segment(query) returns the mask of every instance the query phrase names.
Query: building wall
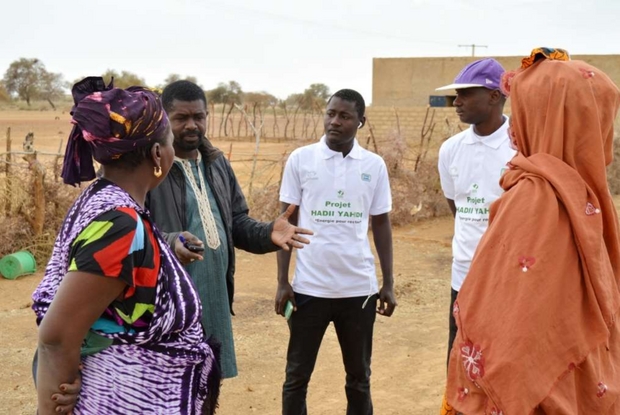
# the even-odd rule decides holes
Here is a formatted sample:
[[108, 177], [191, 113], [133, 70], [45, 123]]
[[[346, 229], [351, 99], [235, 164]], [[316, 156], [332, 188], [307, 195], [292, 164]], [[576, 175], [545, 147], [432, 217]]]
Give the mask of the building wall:
[[[403, 107], [376, 106], [374, 105], [366, 108], [366, 115], [370, 125], [363, 128], [358, 135], [358, 139], [365, 142], [368, 137], [370, 128], [372, 128], [376, 141], [382, 143], [394, 139], [398, 133], [400, 126], [400, 135], [408, 145], [415, 145], [420, 141], [423, 128], [428, 129], [434, 122], [435, 126], [432, 135], [432, 141], [439, 143], [470, 126], [461, 123], [455, 112], [455, 107], [431, 107], [427, 106]], [[614, 138], [620, 140], [620, 113], [615, 119]], [[504, 114], [510, 117], [510, 105], [508, 101], [504, 109]], [[431, 118], [433, 110], [436, 114]]]
[[422, 139], [422, 131], [428, 129], [434, 124], [434, 129], [432, 133], [432, 141], [439, 143], [469, 126], [460, 123], [454, 108], [431, 108], [427, 106], [409, 107], [381, 107], [373, 105], [367, 108], [366, 114], [369, 125], [363, 128], [357, 138], [361, 141], [367, 138], [371, 127], [377, 143], [384, 143], [397, 137], [400, 128], [400, 136], [410, 146], [415, 146]]
[[[454, 78], [465, 65], [482, 57], [450, 57], [446, 58], [373, 58], [373, 81], [372, 106], [385, 107], [422, 107], [428, 105], [430, 95], [449, 95], [454, 93], [450, 91], [434, 91], [435, 88], [452, 83]], [[620, 55], [573, 55], [572, 59], [583, 60], [607, 73], [616, 84], [620, 86]], [[507, 71], [520, 66], [521, 57], [495, 57]]]

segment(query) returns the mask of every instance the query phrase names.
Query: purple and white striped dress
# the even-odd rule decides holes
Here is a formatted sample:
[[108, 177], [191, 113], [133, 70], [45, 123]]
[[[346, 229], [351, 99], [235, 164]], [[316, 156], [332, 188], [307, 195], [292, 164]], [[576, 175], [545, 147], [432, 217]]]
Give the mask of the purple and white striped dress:
[[[214, 414], [219, 391], [220, 373], [214, 352], [206, 340], [200, 323], [201, 305], [192, 282], [158, 231], [152, 227], [161, 252], [161, 267], [157, 281], [155, 307], [149, 327], [145, 331], [118, 333], [96, 333], [113, 340], [112, 345], [97, 353], [82, 357], [82, 387], [74, 414]], [[42, 281], [33, 294], [34, 308], [38, 325], [44, 317], [69, 266], [70, 251], [72, 243], [82, 230], [101, 214], [120, 207], [132, 208], [148, 219], [148, 214], [121, 188], [105, 180], [98, 180], [86, 188], [70, 209], [56, 240], [51, 258]]]

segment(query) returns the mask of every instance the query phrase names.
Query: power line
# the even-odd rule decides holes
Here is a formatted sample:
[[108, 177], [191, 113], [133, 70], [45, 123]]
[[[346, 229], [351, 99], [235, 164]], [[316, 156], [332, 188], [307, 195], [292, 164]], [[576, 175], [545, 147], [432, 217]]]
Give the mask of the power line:
[[422, 39], [371, 30], [367, 30], [307, 19], [301, 18], [294, 16], [275, 13], [261, 9], [246, 7], [217, 1], [213, 2], [203, 3], [202, 6], [208, 8], [213, 8], [232, 13], [240, 13], [248, 15], [254, 18], [264, 18], [289, 23], [295, 23], [308, 26], [313, 26], [327, 29], [343, 31], [367, 36], [376, 37], [389, 38], [397, 40], [426, 44], [443, 45], [449, 45], [448, 41], [436, 41], [428, 39]]
[[482, 45], [470, 44], [468, 45], [458, 45], [458, 47], [462, 47], [471, 48], [472, 54], [472, 55], [470, 56], [475, 57], [475, 51], [476, 47], [481, 48], [479, 47], [488, 48], [488, 46], [486, 45]]

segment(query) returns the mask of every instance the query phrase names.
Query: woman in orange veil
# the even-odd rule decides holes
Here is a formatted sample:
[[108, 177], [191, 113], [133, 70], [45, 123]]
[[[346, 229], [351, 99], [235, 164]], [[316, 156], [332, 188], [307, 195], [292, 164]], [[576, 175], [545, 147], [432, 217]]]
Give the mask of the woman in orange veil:
[[458, 334], [451, 353], [446, 398], [455, 410], [467, 415], [507, 415], [572, 414], [597, 415], [620, 414], [620, 327], [617, 321], [620, 304], [619, 278], [620, 274], [620, 235], [615, 207], [607, 185], [606, 166], [612, 161], [613, 125], [620, 103], [620, 91], [604, 73], [582, 61], [571, 61], [563, 50], [536, 49], [517, 71], [505, 75], [505, 85], [511, 99], [511, 138], [518, 151], [500, 182], [506, 193], [491, 206], [490, 225], [479, 245], [466, 280], [454, 306]]

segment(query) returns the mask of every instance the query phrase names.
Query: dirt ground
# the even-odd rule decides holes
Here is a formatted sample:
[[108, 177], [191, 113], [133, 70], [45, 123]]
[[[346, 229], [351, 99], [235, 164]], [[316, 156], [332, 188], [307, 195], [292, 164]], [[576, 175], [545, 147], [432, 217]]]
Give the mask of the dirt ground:
[[[377, 317], [373, 357], [372, 390], [376, 413], [380, 415], [425, 415], [438, 413], [445, 375], [452, 225], [452, 218], [438, 218], [394, 229], [394, 269], [398, 306], [392, 318]], [[237, 261], [236, 316], [233, 320], [240, 376], [224, 382], [218, 415], [278, 414], [288, 336], [285, 320], [273, 312], [273, 303], [276, 286], [276, 265], [275, 254], [260, 256], [239, 252]], [[37, 407], [31, 374], [31, 360], [36, 344], [36, 329], [30, 296], [43, 274], [39, 272], [13, 280], [0, 280], [0, 414], [34, 414]], [[344, 394], [344, 375], [338, 343], [332, 326], [325, 336], [308, 395], [309, 412], [315, 415], [344, 413], [346, 405]], [[61, 138], [66, 139], [70, 129], [68, 113], [0, 111], [0, 148], [5, 148], [4, 133], [7, 127], [12, 127], [13, 149], [20, 149], [23, 137], [30, 130], [35, 131], [35, 148], [55, 153]], [[253, 144], [235, 142], [233, 153], [245, 157], [252, 152]], [[247, 179], [248, 163], [232, 163], [242, 183]], [[286, 145], [273, 143], [262, 146], [263, 151], [281, 154]], [[230, 143], [215, 143], [228, 153]], [[46, 264], [39, 264], [40, 271]], [[263, 176], [264, 181], [272, 176]]]
[[[395, 229], [394, 248], [396, 287], [399, 305], [391, 318], [377, 317], [373, 357], [372, 390], [376, 413], [390, 415], [433, 415], [438, 409], [444, 379], [447, 330], [447, 310], [449, 298], [450, 241], [452, 229], [451, 219], [430, 220], [410, 227]], [[284, 377], [285, 355], [288, 338], [285, 320], [273, 312], [273, 298], [276, 286], [276, 266], [274, 254], [259, 256], [239, 251], [234, 325], [239, 371], [239, 377], [224, 381], [218, 415], [279, 414], [281, 385]], [[41, 272], [13, 280], [0, 279], [0, 400], [0, 412], [10, 414], [34, 414], [36, 401], [30, 368], [31, 359], [36, 343], [36, 330], [30, 297], [41, 277]], [[334, 331], [331, 327], [325, 336], [309, 392], [309, 411], [313, 414], [341, 414], [345, 412], [344, 377], [339, 348]]]

